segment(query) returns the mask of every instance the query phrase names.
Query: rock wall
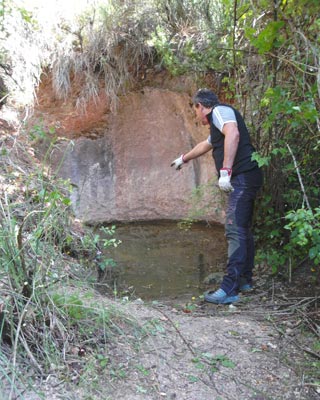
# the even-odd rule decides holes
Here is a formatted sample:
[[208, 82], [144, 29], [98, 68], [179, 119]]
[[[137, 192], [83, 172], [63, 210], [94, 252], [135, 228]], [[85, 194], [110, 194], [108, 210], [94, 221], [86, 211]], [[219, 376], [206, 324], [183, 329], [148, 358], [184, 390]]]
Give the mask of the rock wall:
[[[47, 123], [56, 123], [60, 128], [60, 134], [73, 139], [72, 142], [63, 139], [51, 154], [51, 163], [56, 169], [59, 164], [59, 174], [71, 181], [74, 190], [71, 196], [77, 217], [89, 223], [143, 220], [179, 220], [188, 217], [189, 213], [204, 206], [208, 208], [198, 214], [198, 219], [223, 222], [223, 214], [219, 212], [221, 199], [216, 189], [217, 196], [211, 193], [216, 179], [213, 161], [209, 153], [194, 161], [188, 163], [179, 172], [170, 167], [171, 161], [190, 149], [198, 142], [208, 137], [208, 129], [196, 124], [189, 96], [185, 93], [178, 93], [173, 91], [153, 88], [145, 88], [122, 97], [116, 115], [101, 111], [101, 103], [98, 110], [96, 124], [99, 128], [99, 136], [93, 140], [96, 129], [93, 123], [93, 110], [88, 117], [90, 125], [84, 115], [70, 127], [66, 122], [70, 119], [70, 114], [64, 116], [60, 109], [55, 121], [53, 106], [50, 112], [50, 102], [46, 101], [46, 112], [41, 115]], [[202, 200], [196, 199], [196, 204], [192, 203], [192, 194], [198, 186], [207, 185], [208, 189]], [[41, 113], [41, 101], [37, 112], [38, 118]], [[47, 120], [44, 115], [51, 116]], [[75, 125], [79, 131], [73, 130]]]

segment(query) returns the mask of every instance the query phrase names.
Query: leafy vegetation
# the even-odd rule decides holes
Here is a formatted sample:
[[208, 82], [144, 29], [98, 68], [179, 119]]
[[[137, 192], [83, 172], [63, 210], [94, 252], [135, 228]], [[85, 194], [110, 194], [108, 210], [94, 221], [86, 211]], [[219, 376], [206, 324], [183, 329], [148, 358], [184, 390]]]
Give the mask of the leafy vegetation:
[[[287, 269], [289, 265], [297, 266], [308, 260], [319, 265], [318, 258], [314, 256], [320, 244], [317, 229], [318, 220], [316, 208], [319, 204], [320, 186], [318, 179], [319, 123], [319, 38], [316, 33], [319, 26], [319, 4], [315, 1], [302, 0], [297, 2], [287, 1], [271, 2], [223, 1], [219, 3], [219, 18], [212, 22], [206, 13], [194, 13], [191, 18], [185, 20], [184, 29], [190, 22], [189, 29], [180, 30], [181, 36], [167, 26], [159, 28], [153, 36], [155, 46], [166, 67], [174, 74], [197, 72], [199, 82], [212, 84], [222, 98], [234, 103], [241, 109], [251, 130], [257, 151], [254, 157], [263, 168], [265, 175], [265, 185], [258, 202], [256, 223], [260, 250], [259, 261], [268, 263], [273, 272]], [[294, 224], [286, 225], [286, 221], [294, 215], [308, 215], [304, 222], [304, 233], [308, 238], [304, 246], [296, 240]], [[184, 11], [188, 10], [188, 2], [181, 2]], [[299, 224], [296, 218], [296, 230]]]
[[[319, 203], [320, 186], [317, 177], [318, 170], [317, 155], [319, 143], [319, 82], [317, 78], [319, 71], [319, 54], [316, 50], [319, 45], [319, 38], [314, 34], [320, 21], [315, 16], [319, 11], [319, 6], [315, 1], [303, 1], [293, 2], [288, 1], [275, 3], [261, 2], [243, 14], [239, 21], [239, 27], [243, 28], [244, 35], [248, 39], [247, 46], [259, 62], [252, 65], [251, 57], [241, 56], [241, 62], [247, 64], [250, 79], [241, 80], [243, 90], [249, 90], [245, 97], [246, 105], [244, 112], [252, 116], [252, 129], [255, 134], [255, 142], [259, 151], [256, 156], [258, 161], [265, 166], [265, 188], [259, 204], [257, 224], [259, 228], [259, 238], [264, 250], [260, 252], [260, 259], [265, 260], [276, 271], [283, 267], [287, 268], [290, 263], [297, 266], [304, 260], [309, 259], [319, 244], [316, 228], [318, 219], [316, 209]], [[311, 247], [297, 243], [296, 230], [302, 230], [297, 217], [293, 222], [293, 216], [310, 214], [311, 218], [305, 219], [304, 230], [306, 236], [313, 231]], [[292, 221], [288, 226], [286, 220]], [[288, 228], [292, 232], [288, 236]]]
[[16, 398], [28, 385], [21, 374], [21, 366], [26, 364], [32, 367], [32, 374], [49, 374], [59, 368], [60, 374], [70, 378], [74, 372], [69, 363], [72, 357], [82, 357], [83, 344], [90, 339], [90, 350], [99, 355], [101, 345], [107, 346], [114, 335], [122, 335], [124, 327], [136, 337], [142, 333], [142, 329], [131, 319], [125, 316], [111, 304], [96, 301], [97, 295], [83, 277], [88, 266], [94, 274], [96, 268], [103, 270], [111, 263], [111, 259], [95, 261], [99, 247], [107, 249], [111, 246], [116, 246], [121, 242], [114, 238], [115, 227], [102, 228], [107, 239], [101, 239], [100, 235], [87, 228], [77, 226], [72, 211], [70, 201], [67, 195], [69, 191], [67, 182], [62, 181], [56, 177], [48, 175], [44, 166], [36, 164], [32, 155], [32, 149], [27, 142], [16, 144], [14, 138], [7, 135], [1, 138], [1, 177], [0, 186], [3, 196], [0, 201], [0, 222], [1, 226], [0, 239], [0, 335], [3, 346], [0, 361], [0, 374], [2, 382], [8, 382], [1, 390], [1, 396], [9, 399]]

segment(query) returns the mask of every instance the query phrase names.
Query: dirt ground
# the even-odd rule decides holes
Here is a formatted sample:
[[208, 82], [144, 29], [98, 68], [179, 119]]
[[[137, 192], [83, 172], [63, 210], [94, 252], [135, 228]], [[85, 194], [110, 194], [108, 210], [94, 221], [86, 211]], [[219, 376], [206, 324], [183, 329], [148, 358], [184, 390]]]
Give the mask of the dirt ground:
[[[241, 302], [226, 307], [205, 303], [200, 299], [186, 299], [180, 298], [146, 302], [140, 299], [119, 298], [115, 300], [97, 293], [91, 301], [109, 309], [115, 308], [121, 317], [117, 326], [118, 333], [110, 337], [107, 346], [101, 342], [101, 348], [92, 347], [90, 343], [81, 343], [84, 349], [82, 354], [76, 346], [67, 356], [68, 374], [56, 366], [49, 375], [40, 378], [30, 375], [34, 390], [24, 390], [15, 399], [26, 400], [176, 400], [320, 400], [319, 324], [318, 299], [312, 294], [320, 288], [308, 286], [310, 294], [298, 297], [290, 291], [294, 286], [275, 280], [269, 280], [249, 294], [241, 295]], [[8, 400], [8, 392], [0, 388], [0, 400]], [[124, 316], [131, 322], [121, 325]], [[28, 378], [28, 371], [23, 378]]]
[[[313, 400], [320, 398], [319, 376], [319, 360], [313, 350], [314, 338], [306, 327], [307, 320], [306, 309], [317, 311], [315, 297], [289, 298], [283, 291], [282, 284], [276, 283], [267, 290], [261, 288], [248, 295], [243, 296], [240, 302], [232, 306], [219, 306], [203, 303], [200, 298], [190, 303], [182, 299], [169, 300], [164, 303], [154, 302], [146, 303], [139, 299], [132, 301], [123, 300], [117, 307], [121, 307], [123, 313], [128, 315], [145, 328], [145, 334], [137, 340], [132, 331], [125, 332], [108, 350], [108, 366], [100, 368], [98, 375], [84, 370], [83, 364], [88, 362], [89, 355], [82, 358], [82, 368], [78, 369], [81, 376], [80, 381], [69, 382], [57, 381], [54, 374], [41, 384], [46, 399], [127, 400], [156, 400], [161, 399], [176, 400], [295, 400]], [[39, 398], [31, 395], [24, 398], [29, 400]], [[112, 300], [104, 300], [108, 305], [112, 304]]]

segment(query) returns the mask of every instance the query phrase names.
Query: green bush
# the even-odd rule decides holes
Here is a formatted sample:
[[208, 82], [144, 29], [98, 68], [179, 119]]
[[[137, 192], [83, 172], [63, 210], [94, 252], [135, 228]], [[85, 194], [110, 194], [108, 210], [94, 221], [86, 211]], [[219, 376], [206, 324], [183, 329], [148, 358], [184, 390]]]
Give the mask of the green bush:
[[314, 210], [302, 208], [295, 211], [290, 211], [285, 217], [288, 223], [283, 227], [289, 231], [290, 231], [290, 235], [289, 240], [284, 249], [294, 258], [301, 260], [307, 257], [314, 262], [315, 265], [319, 266], [320, 262], [320, 208], [315, 208]]
[[[64, 374], [68, 374], [68, 365], [63, 352], [66, 346], [76, 346], [82, 341], [90, 340], [93, 349], [102, 344], [106, 345], [112, 334], [121, 334], [121, 330], [118, 326], [118, 319], [123, 325], [132, 323], [115, 308], [94, 303], [93, 290], [89, 288], [84, 267], [81, 263], [82, 257], [92, 261], [85, 265], [96, 271], [95, 257], [99, 247], [107, 249], [111, 246], [117, 246], [120, 242], [114, 238], [115, 226], [108, 228], [102, 228], [107, 236], [104, 240], [90, 228], [77, 229], [74, 223], [74, 218], [69, 197], [70, 188], [67, 182], [47, 175], [45, 167], [28, 156], [30, 149], [26, 143], [16, 145], [9, 136], [2, 144], [1, 167], [2, 184], [5, 189], [5, 194], [0, 200], [0, 270], [1, 290], [0, 329], [1, 339], [7, 343], [8, 370], [12, 370], [10, 381], [8, 377], [2, 373], [1, 364], [6, 357], [0, 358], [0, 374], [12, 389], [12, 393], [19, 392], [15, 384], [21, 379], [16, 364], [23, 365], [26, 361], [29, 366], [44, 376], [52, 369], [52, 365], [59, 365]], [[112, 263], [110, 259], [106, 260], [101, 256], [100, 263]], [[92, 335], [98, 339], [92, 341]]]

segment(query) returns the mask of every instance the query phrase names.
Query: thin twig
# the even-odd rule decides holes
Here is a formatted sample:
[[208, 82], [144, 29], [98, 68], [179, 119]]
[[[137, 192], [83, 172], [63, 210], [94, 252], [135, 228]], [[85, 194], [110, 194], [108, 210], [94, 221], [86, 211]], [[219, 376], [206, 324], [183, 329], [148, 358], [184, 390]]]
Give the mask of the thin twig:
[[276, 324], [273, 324], [274, 327], [280, 335], [284, 336], [286, 340], [292, 344], [294, 344], [297, 348], [306, 353], [320, 360], [320, 354], [317, 353], [307, 348], [303, 347], [294, 340], [289, 338], [280, 328], [278, 328]]
[[318, 338], [320, 338], [320, 334], [319, 329], [316, 329], [312, 324], [309, 319], [307, 315], [300, 310], [298, 308], [296, 311], [303, 317], [304, 321], [306, 321], [309, 327], [316, 336], [318, 336]]
[[190, 351], [195, 357], [196, 353], [192, 347], [184, 337], [182, 334], [171, 319], [168, 315], [158, 308], [155, 309], [160, 313], [169, 321], [176, 331], [181, 339], [186, 345]]
[[9, 94], [8, 92], [7, 94], [0, 99], [0, 103], [4, 100], [6, 99], [7, 96], [8, 98]]
[[311, 212], [312, 214], [312, 209], [309, 203], [302, 180], [297, 162], [295, 157], [293, 153], [289, 144], [287, 142], [287, 146], [290, 153], [293, 159], [294, 164], [298, 177], [299, 181], [303, 194], [304, 201], [306, 202], [308, 208]]

